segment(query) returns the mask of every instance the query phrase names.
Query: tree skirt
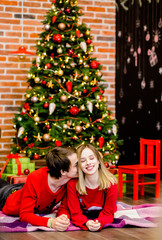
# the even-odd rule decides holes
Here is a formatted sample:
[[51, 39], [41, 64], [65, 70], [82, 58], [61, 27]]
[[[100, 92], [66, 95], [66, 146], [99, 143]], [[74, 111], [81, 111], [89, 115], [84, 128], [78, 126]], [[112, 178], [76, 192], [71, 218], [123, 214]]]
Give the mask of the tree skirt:
[[[118, 202], [117, 205], [117, 211], [115, 214], [113, 223], [108, 224], [103, 227], [105, 228], [112, 227], [117, 228], [121, 228], [126, 226], [143, 227], [157, 227], [158, 225], [159, 219], [162, 215], [162, 205], [158, 204], [145, 204], [134, 206], [136, 205], [129, 205], [122, 202]], [[55, 230], [45, 227], [34, 226], [28, 223], [22, 222], [20, 222], [18, 217], [7, 216], [0, 211], [0, 232], [29, 232], [41, 230], [48, 231], [55, 231]], [[76, 231], [81, 230], [80, 228], [75, 226], [71, 223], [67, 230], [68, 231]], [[42, 216], [49, 217], [54, 217], [54, 213], [46, 215]]]

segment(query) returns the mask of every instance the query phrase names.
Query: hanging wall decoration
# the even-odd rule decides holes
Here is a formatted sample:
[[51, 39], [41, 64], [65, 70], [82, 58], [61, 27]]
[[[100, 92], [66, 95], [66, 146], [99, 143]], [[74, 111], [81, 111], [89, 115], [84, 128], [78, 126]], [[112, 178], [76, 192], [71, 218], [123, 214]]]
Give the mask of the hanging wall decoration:
[[139, 140], [142, 136], [143, 138], [162, 139], [162, 56], [162, 1], [156, 0], [136, 0], [116, 0], [116, 82], [116, 114], [119, 124], [119, 137], [124, 140], [124, 144], [122, 147], [123, 155], [120, 157], [119, 164], [130, 163], [130, 157], [133, 164], [139, 161], [138, 153], [139, 145]]

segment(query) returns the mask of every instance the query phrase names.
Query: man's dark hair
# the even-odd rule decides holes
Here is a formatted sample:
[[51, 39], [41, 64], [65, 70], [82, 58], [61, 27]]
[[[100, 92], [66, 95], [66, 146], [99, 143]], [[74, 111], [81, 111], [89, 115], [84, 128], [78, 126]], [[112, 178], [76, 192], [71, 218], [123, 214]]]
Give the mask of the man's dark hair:
[[71, 162], [70, 161], [68, 157], [72, 154], [77, 152], [76, 151], [73, 147], [56, 147], [47, 153], [46, 158], [46, 163], [49, 170], [50, 171], [48, 171], [51, 177], [55, 177], [57, 179], [61, 177], [61, 170], [66, 171], [68, 172], [70, 167]]

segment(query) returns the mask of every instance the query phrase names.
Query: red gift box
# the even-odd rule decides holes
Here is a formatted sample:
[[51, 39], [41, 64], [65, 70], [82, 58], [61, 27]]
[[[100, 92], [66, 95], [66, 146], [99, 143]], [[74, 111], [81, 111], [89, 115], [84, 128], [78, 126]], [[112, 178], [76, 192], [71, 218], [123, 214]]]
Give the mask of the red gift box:
[[27, 179], [28, 176], [26, 175], [18, 175], [20, 176], [16, 175], [14, 176], [7, 176], [7, 182], [11, 183], [10, 184], [25, 183]]

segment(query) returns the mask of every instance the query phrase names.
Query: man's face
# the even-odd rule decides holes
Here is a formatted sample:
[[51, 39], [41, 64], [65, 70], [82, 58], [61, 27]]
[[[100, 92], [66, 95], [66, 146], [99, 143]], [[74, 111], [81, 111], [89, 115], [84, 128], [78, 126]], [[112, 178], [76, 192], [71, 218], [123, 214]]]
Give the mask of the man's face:
[[68, 171], [66, 176], [69, 178], [77, 178], [78, 176], [78, 160], [77, 155], [78, 154], [74, 153], [68, 156], [68, 157], [71, 163], [70, 166], [69, 171]]

